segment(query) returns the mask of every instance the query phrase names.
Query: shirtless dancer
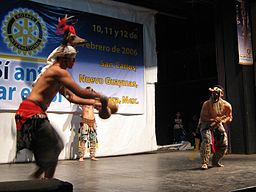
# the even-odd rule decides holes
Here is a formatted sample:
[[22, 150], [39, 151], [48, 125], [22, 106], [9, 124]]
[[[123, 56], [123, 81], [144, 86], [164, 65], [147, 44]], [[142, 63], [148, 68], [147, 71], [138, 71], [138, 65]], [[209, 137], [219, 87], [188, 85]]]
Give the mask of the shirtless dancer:
[[[34, 172], [32, 176], [39, 179], [43, 173], [45, 178], [53, 178], [57, 164], [59, 155], [63, 148], [63, 143], [59, 136], [50, 123], [47, 117], [46, 111], [52, 100], [59, 91], [63, 95], [71, 102], [82, 105], [95, 105], [98, 109], [108, 104], [108, 98], [97, 92], [82, 88], [74, 81], [69, 73], [66, 69], [68, 68], [72, 68], [74, 64], [77, 51], [71, 46], [61, 46], [56, 49], [53, 55], [51, 53], [52, 64], [39, 77], [33, 87], [29, 96], [21, 103], [19, 108], [17, 111], [15, 116], [17, 129], [17, 151], [26, 148], [30, 149], [34, 153], [35, 161], [38, 167], [38, 170]], [[101, 103], [95, 100], [93, 100], [98, 97]]]
[[[97, 126], [95, 119], [94, 112], [94, 106], [92, 105], [82, 105], [82, 119], [80, 124], [79, 135], [79, 161], [83, 161], [84, 159], [85, 152], [86, 148], [86, 143], [89, 148], [90, 152], [90, 159], [95, 161], [98, 160], [95, 156], [96, 150], [97, 138], [97, 134], [96, 130]], [[93, 91], [95, 91], [90, 87], [86, 87], [86, 89]]]
[[[202, 138], [201, 151], [202, 164], [201, 169], [205, 170], [209, 168], [208, 167], [211, 151], [211, 147], [214, 154], [212, 158], [212, 166], [223, 167], [220, 161], [223, 157], [227, 149], [228, 144], [227, 135], [223, 124], [232, 122], [232, 108], [231, 104], [221, 98], [224, 94], [224, 90], [220, 86], [216, 86], [208, 89], [211, 91], [211, 95], [210, 99], [204, 102], [201, 110], [200, 119], [201, 124], [200, 125], [200, 130]], [[213, 140], [214, 137], [214, 142]]]

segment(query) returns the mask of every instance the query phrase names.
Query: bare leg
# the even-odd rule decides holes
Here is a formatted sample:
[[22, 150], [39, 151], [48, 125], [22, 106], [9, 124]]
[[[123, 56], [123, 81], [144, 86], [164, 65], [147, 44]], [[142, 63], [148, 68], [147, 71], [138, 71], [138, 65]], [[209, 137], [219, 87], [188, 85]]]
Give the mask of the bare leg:
[[44, 169], [40, 168], [39, 168], [29, 177], [33, 178], [37, 178], [36, 179], [40, 178], [43, 173], [44, 173]]
[[48, 168], [47, 169], [45, 172], [45, 178], [50, 179], [48, 178], [53, 178], [56, 168], [57, 165], [53, 165], [55, 166], [52, 166]]

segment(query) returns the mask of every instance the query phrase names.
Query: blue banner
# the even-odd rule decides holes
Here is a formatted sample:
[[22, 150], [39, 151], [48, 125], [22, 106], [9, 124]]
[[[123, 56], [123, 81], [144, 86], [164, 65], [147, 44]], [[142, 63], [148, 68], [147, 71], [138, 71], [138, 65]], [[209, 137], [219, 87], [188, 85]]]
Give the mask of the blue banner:
[[[75, 65], [70, 71], [75, 81], [82, 87], [90, 86], [96, 90], [103, 93], [119, 104], [119, 113], [128, 114], [140, 114], [144, 113], [144, 72], [143, 49], [143, 25], [126, 21], [94, 14], [56, 7], [28, 1], [11, 1], [3, 0], [0, 9], [0, 25], [1, 29], [0, 44], [0, 110], [14, 110], [18, 108], [19, 104], [30, 92], [32, 83], [45, 65], [47, 56], [57, 47], [62, 43], [63, 36], [56, 34], [56, 30], [58, 23], [58, 19], [66, 16], [74, 16], [77, 20], [75, 27], [77, 35], [87, 40], [86, 44], [82, 47], [77, 47], [78, 53]], [[66, 112], [75, 111], [77, 108], [72, 105], [62, 96], [59, 93], [54, 99], [51, 104], [48, 111]]]

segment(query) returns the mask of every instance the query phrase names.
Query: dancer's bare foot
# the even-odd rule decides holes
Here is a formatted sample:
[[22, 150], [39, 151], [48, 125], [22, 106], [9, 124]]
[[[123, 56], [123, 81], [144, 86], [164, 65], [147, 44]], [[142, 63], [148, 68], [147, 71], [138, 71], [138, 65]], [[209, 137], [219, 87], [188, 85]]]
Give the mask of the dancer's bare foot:
[[84, 159], [83, 158], [79, 158], [79, 161], [84, 161]]
[[94, 157], [89, 158], [93, 161], [97, 161], [100, 160]]
[[207, 170], [208, 169], [208, 165], [206, 164], [202, 164], [201, 169], [203, 170]]

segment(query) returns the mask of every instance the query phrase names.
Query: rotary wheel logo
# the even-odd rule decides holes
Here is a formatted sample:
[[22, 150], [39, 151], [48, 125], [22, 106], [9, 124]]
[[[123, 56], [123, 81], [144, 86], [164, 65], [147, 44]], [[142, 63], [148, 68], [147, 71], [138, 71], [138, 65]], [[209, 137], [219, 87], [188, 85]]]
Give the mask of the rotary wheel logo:
[[45, 45], [47, 38], [47, 29], [43, 20], [39, 16], [38, 14], [33, 11], [28, 9], [24, 9], [20, 8], [21, 9], [15, 9], [7, 14], [3, 22], [2, 30], [2, 34], [5, 42], [10, 49], [14, 52], [20, 55], [33, 55], [37, 53], [43, 49]]

